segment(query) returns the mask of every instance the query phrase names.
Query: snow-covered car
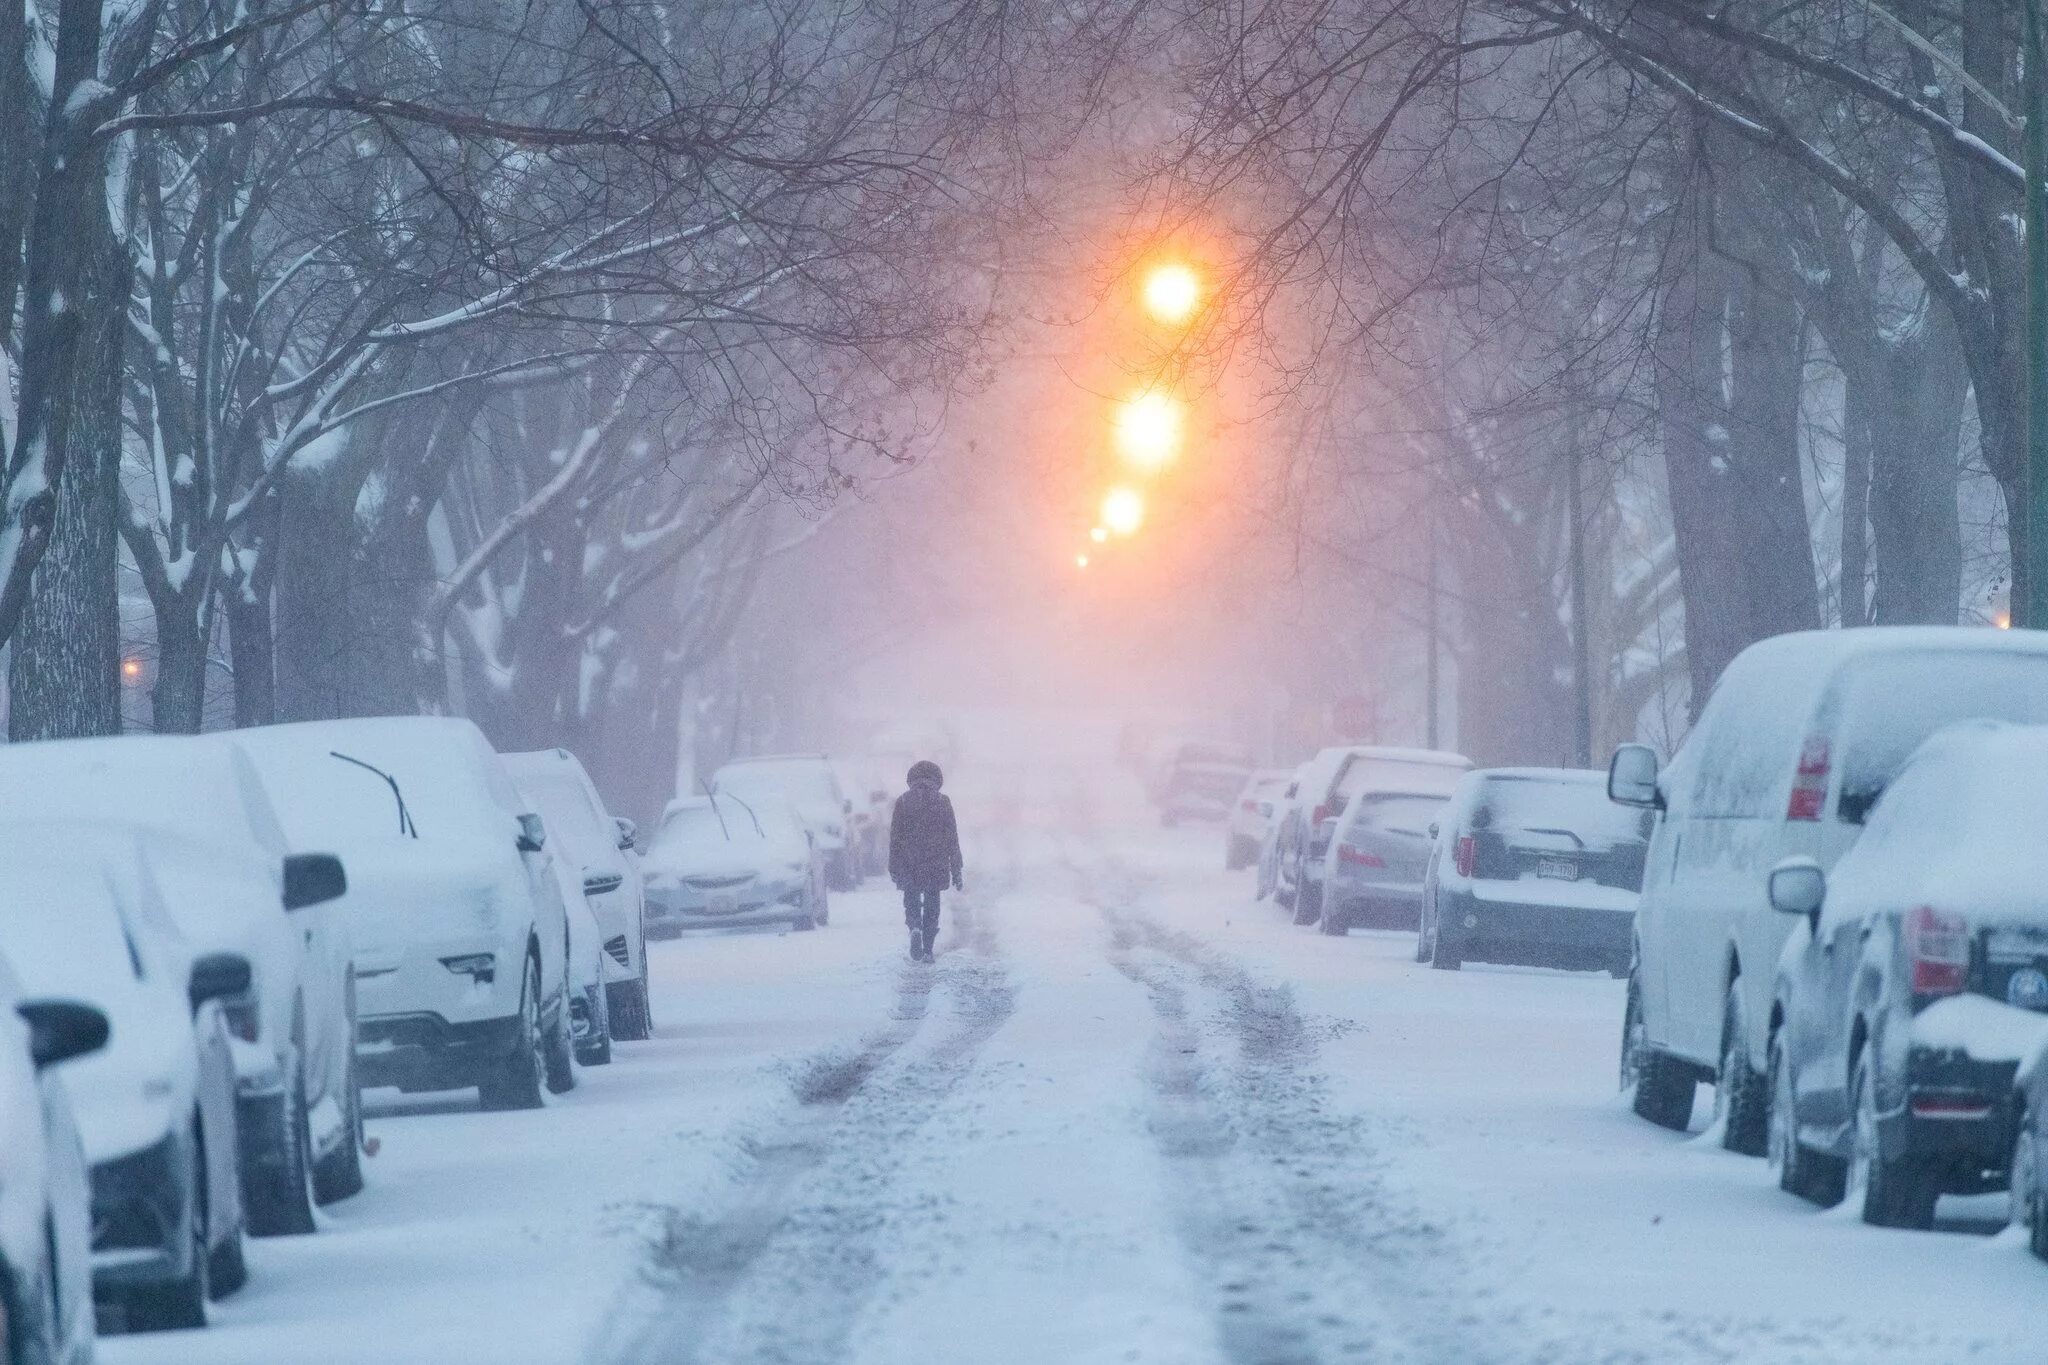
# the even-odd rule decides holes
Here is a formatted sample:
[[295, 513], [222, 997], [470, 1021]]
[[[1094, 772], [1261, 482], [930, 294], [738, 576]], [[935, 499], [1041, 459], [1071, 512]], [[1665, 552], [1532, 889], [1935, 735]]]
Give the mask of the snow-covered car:
[[1439, 779], [1435, 790], [1413, 791], [1368, 786], [1354, 793], [1337, 821], [1324, 857], [1319, 931], [1327, 935], [1342, 937], [1353, 924], [1378, 928], [1416, 928], [1434, 828], [1450, 796]]
[[893, 808], [893, 794], [867, 763], [842, 761], [834, 765], [842, 789], [847, 795], [852, 807], [849, 818], [849, 835], [860, 877], [884, 875], [887, 870], [889, 824]]
[[1304, 764], [1297, 767], [1289, 776], [1285, 785], [1269, 798], [1272, 808], [1266, 819], [1260, 840], [1255, 866], [1255, 899], [1262, 900], [1278, 896], [1283, 831], [1288, 827], [1286, 817], [1299, 792], [1300, 783], [1308, 766]]
[[1243, 750], [1232, 746], [1182, 745], [1162, 775], [1154, 798], [1163, 824], [1170, 828], [1184, 821], [1218, 821], [1229, 817], [1234, 802], [1254, 771]]
[[10, 967], [0, 957], [0, 1360], [12, 1365], [88, 1365], [93, 1355], [95, 1325], [90, 1254], [89, 1183], [82, 1144], [59, 1065], [98, 1051], [107, 1042], [108, 1022], [102, 1011], [76, 1000], [25, 997]]
[[354, 919], [358, 1066], [363, 1084], [421, 1091], [475, 1087], [488, 1108], [530, 1108], [543, 1103], [542, 1090], [564, 1091], [574, 1084], [567, 981], [568, 916], [547, 854], [545, 824], [526, 802], [481, 731], [468, 720], [440, 717], [388, 717], [283, 724], [236, 731], [233, 742], [249, 756], [276, 797], [278, 814], [293, 842], [336, 849], [346, 858], [351, 891], [345, 902]]
[[1424, 883], [1416, 959], [1450, 971], [1469, 960], [1606, 971], [1625, 978], [1630, 966], [1635, 906], [1641, 883], [1649, 820], [1643, 812], [1609, 802], [1598, 770], [1522, 768], [1481, 770], [1465, 775], [1436, 824]]
[[1292, 781], [1292, 773], [1286, 770], [1268, 769], [1253, 772], [1242, 785], [1230, 807], [1226, 822], [1225, 869], [1236, 872], [1257, 862], [1265, 834], [1271, 825], [1277, 801]]
[[2048, 727], [1975, 723], [1951, 727], [1930, 738], [1886, 785], [1857, 842], [1828, 874], [1810, 857], [1787, 858], [1768, 875], [1768, 898], [1793, 926], [1775, 973], [1768, 1150], [1784, 1189], [1829, 1204], [1848, 1192], [1865, 1222], [1883, 1226], [1929, 1228], [1939, 1194], [1984, 1194], [2005, 1188], [2012, 1145], [2012, 1099], [2019, 1063], [2048, 1041], [2048, 900], [2044, 900], [2041, 831], [2048, 818]]
[[1697, 1083], [1711, 1080], [1725, 1146], [1755, 1156], [1766, 1152], [1770, 1090], [1766, 1079], [1774, 1015], [1776, 964], [1798, 918], [1774, 912], [1766, 890], [1769, 871], [1786, 857], [1811, 857], [1826, 872], [1853, 846], [1874, 803], [1906, 758], [1935, 730], [1964, 719], [2048, 722], [2048, 632], [1957, 627], [1873, 627], [1785, 634], [1751, 645], [1728, 665], [1689, 735], [1666, 768], [1646, 745], [1622, 745], [1609, 765], [1609, 797], [1656, 813], [1636, 916], [1634, 960], [1622, 1018], [1622, 1078], [1638, 1115], [1666, 1127], [1686, 1127]]
[[1303, 768], [1294, 797], [1280, 809], [1275, 898], [1293, 910], [1295, 924], [1316, 924], [1321, 918], [1323, 869], [1338, 820], [1359, 792], [1368, 790], [1449, 796], [1460, 776], [1473, 765], [1461, 755], [1435, 750], [1379, 746], [1338, 746], [1322, 750]]
[[785, 923], [804, 931], [827, 922], [828, 903], [823, 866], [807, 829], [788, 804], [771, 796], [739, 798], [729, 793], [672, 801], [643, 860], [650, 934], [672, 938], [689, 928]]
[[[644, 890], [639, 860], [631, 854], [637, 832], [629, 822], [610, 815], [583, 765], [568, 750], [560, 749], [504, 756], [507, 766], [523, 793], [534, 803], [546, 824], [556, 862], [571, 871], [579, 895], [587, 902], [594, 917], [602, 955], [603, 1006], [610, 1022], [610, 1037], [624, 1041], [646, 1040], [652, 1031], [645, 947]], [[567, 897], [569, 878], [561, 881]]]
[[109, 1025], [107, 1046], [59, 1065], [90, 1169], [91, 1261], [95, 1297], [115, 1307], [131, 1330], [204, 1326], [207, 1302], [238, 1287], [244, 1279], [242, 1203], [237, 1165], [236, 1073], [221, 1001], [246, 993], [252, 976], [249, 960], [233, 953], [196, 953], [180, 934], [136, 844], [116, 831], [79, 823], [20, 824], [0, 832], [0, 949], [30, 996], [78, 1001], [103, 1013]]
[[288, 840], [258, 771], [223, 739], [138, 736], [8, 745], [0, 749], [0, 825], [48, 819], [80, 820], [136, 834], [175, 922], [197, 951], [237, 953], [251, 962], [255, 978], [247, 996], [223, 1002], [239, 1079], [240, 1162], [249, 1229], [260, 1236], [313, 1232], [313, 1207], [360, 1190], [360, 1094], [354, 1063], [352, 940], [346, 915], [335, 902], [346, 886], [342, 865], [318, 843]]
[[829, 891], [850, 891], [859, 882], [853, 853], [848, 844], [848, 826], [853, 806], [841, 788], [830, 761], [824, 755], [787, 755], [735, 759], [717, 770], [710, 783], [712, 791], [735, 795], [750, 803], [759, 798], [781, 798], [797, 813], [824, 862]]
[[2029, 1248], [2036, 1257], [2048, 1261], [2048, 1039], [2044, 1039], [2029, 1051], [2017, 1067], [2011, 1104], [2011, 1144], [2008, 1158], [2010, 1223], [2026, 1230]]

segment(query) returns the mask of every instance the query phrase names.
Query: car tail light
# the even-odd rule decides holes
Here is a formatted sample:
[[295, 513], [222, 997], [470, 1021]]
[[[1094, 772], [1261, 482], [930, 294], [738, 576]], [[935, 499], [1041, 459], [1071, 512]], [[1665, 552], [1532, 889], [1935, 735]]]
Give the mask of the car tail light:
[[1240, 802], [1241, 809], [1246, 813], [1254, 814], [1258, 813], [1258, 803], [1250, 799], [1245, 799]]
[[1915, 1117], [1934, 1119], [1982, 1119], [1991, 1113], [1993, 1106], [1986, 1098], [1974, 1094], [1937, 1093], [1914, 1094], [1910, 1100], [1910, 1111]]
[[1347, 845], [1340, 845], [1338, 849], [1338, 858], [1340, 863], [1355, 866], [1371, 868], [1381, 868], [1385, 866], [1383, 859], [1376, 854]]
[[1472, 876], [1476, 863], [1476, 841], [1473, 835], [1464, 835], [1459, 838], [1455, 847], [1455, 865], [1458, 875], [1465, 877]]
[[1333, 818], [1336, 812], [1328, 803], [1316, 805], [1311, 815], [1309, 823], [1313, 826], [1320, 825], [1325, 821]]
[[1905, 949], [1911, 968], [1912, 989], [1916, 994], [1942, 995], [1960, 992], [1965, 988], [1970, 955], [1968, 925], [1961, 916], [1940, 911], [1928, 906], [1920, 906], [1908, 913], [1905, 924]]
[[1825, 736], [1809, 736], [1802, 747], [1788, 801], [1786, 819], [1817, 822], [1822, 815], [1831, 772], [1830, 747]]

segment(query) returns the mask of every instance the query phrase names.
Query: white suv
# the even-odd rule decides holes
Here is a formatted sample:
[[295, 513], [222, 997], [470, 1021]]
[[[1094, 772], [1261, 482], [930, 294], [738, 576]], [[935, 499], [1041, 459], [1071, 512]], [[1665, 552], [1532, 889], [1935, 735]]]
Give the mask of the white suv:
[[1691, 732], [1664, 770], [1646, 745], [1621, 745], [1609, 766], [1609, 797], [1658, 812], [1646, 856], [1623, 1028], [1622, 1077], [1639, 1115], [1670, 1128], [1687, 1126], [1698, 1081], [1713, 1080], [1727, 1148], [1759, 1156], [1766, 1146], [1769, 1099], [1765, 1078], [1777, 1017], [1773, 974], [1797, 918], [1775, 912], [1766, 882], [1773, 867], [1788, 856], [1810, 857], [1827, 870], [1853, 845], [1884, 786], [1925, 737], [1951, 722], [1973, 718], [2048, 723], [2048, 633], [1951, 627], [1871, 627], [1787, 634], [1749, 646], [1727, 667]]
[[522, 798], [499, 758], [474, 723], [453, 717], [391, 717], [284, 724], [235, 732], [234, 740], [254, 760], [275, 793], [284, 824], [294, 840], [340, 849], [347, 859], [356, 934], [355, 982], [359, 1015], [358, 1061], [364, 1083], [416, 1091], [477, 1086], [487, 1108], [526, 1108], [542, 1104], [542, 1086], [559, 1093], [574, 1086], [567, 993], [568, 922], [547, 853], [544, 823]]

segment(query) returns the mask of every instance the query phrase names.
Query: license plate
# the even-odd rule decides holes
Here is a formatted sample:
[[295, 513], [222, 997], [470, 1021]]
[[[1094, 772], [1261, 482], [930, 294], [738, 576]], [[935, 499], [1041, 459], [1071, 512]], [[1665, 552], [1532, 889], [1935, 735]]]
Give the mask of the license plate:
[[1578, 875], [1576, 860], [1566, 857], [1540, 857], [1538, 864], [1539, 877], [1563, 880], [1576, 880]]
[[737, 911], [737, 897], [731, 894], [714, 894], [708, 897], [707, 912], [713, 915], [730, 915]]

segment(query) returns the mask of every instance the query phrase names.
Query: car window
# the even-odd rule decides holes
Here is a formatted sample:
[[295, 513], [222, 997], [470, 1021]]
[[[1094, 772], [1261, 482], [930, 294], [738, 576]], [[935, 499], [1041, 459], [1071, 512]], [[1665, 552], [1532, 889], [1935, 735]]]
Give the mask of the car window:
[[1814, 680], [1791, 673], [1789, 663], [1806, 663], [1808, 673], [1820, 665], [1757, 647], [1738, 656], [1725, 670], [1700, 719], [1673, 762], [1665, 789], [1674, 793], [1673, 812], [1709, 818], [1764, 818], [1782, 815], [1800, 745], [1814, 719]]
[[1504, 833], [1514, 831], [1565, 830], [1581, 838], [1596, 838], [1611, 842], [1646, 841], [1651, 813], [1612, 802], [1606, 796], [1603, 782], [1562, 780], [1540, 777], [1498, 776], [1485, 781], [1468, 821], [1473, 828], [1490, 828]]
[[1354, 827], [1425, 836], [1430, 824], [1438, 819], [1446, 806], [1446, 797], [1429, 794], [1369, 792], [1359, 797], [1355, 806], [1352, 821]]
[[565, 770], [560, 772], [526, 773], [518, 779], [519, 787], [539, 806], [550, 831], [586, 857], [598, 854], [612, 843], [602, 819], [592, 806], [583, 785]]

